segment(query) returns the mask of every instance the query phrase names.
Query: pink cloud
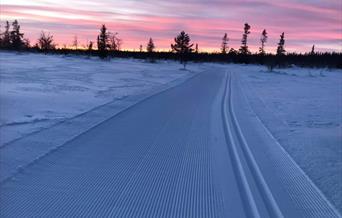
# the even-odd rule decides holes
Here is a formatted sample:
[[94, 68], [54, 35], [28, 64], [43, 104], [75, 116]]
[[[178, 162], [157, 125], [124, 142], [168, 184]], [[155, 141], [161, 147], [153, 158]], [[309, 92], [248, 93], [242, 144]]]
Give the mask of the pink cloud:
[[[329, 50], [341, 51], [341, 16], [338, 8], [339, 2], [323, 5], [305, 3], [292, 0], [284, 2], [276, 1], [271, 3], [267, 1], [243, 1], [231, 0], [227, 1], [215, 0], [210, 4], [206, 1], [190, 1], [186, 3], [176, 0], [172, 2], [157, 2], [148, 0], [140, 1], [130, 5], [131, 0], [113, 3], [101, 2], [91, 7], [73, 7], [72, 3], [65, 7], [41, 5], [26, 6], [7, 4], [1, 5], [1, 21], [18, 19], [26, 36], [30, 38], [31, 42], [35, 42], [41, 30], [47, 31], [53, 34], [58, 44], [70, 44], [74, 35], [78, 35], [80, 41], [84, 43], [88, 40], [95, 40], [101, 24], [105, 23], [110, 31], [117, 32], [124, 39], [123, 49], [138, 49], [140, 44], [146, 44], [149, 37], [154, 38], [159, 49], [169, 49], [171, 43], [176, 34], [183, 30], [189, 33], [195, 43], [199, 43], [201, 50], [219, 50], [220, 40], [226, 31], [230, 38], [230, 47], [239, 48], [244, 22], [249, 22], [252, 27], [249, 39], [250, 46], [253, 50], [257, 50], [261, 31], [265, 28], [269, 33], [268, 49], [273, 52], [281, 32], [285, 32], [287, 46], [289, 51], [308, 51], [312, 44], [317, 44], [317, 48], [324, 50]], [[184, 4], [188, 5], [190, 9], [186, 11]], [[115, 10], [111, 11], [111, 5]]]

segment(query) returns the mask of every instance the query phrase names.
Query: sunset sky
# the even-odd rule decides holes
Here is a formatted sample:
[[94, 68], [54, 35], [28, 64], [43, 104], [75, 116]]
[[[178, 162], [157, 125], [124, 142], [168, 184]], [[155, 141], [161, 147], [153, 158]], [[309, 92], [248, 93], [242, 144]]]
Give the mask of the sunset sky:
[[25, 35], [34, 44], [42, 30], [49, 32], [54, 35], [54, 39], [59, 46], [72, 44], [74, 35], [78, 36], [80, 44], [86, 44], [87, 40], [95, 41], [101, 24], [106, 24], [110, 32], [118, 32], [123, 41], [123, 49], [138, 49], [140, 44], [146, 45], [149, 37], [154, 39], [157, 49], [162, 50], [169, 50], [173, 38], [182, 30], [188, 32], [193, 42], [199, 44], [200, 51], [219, 51], [221, 39], [226, 31], [230, 39], [229, 46], [238, 49], [241, 39], [244, 23], [248, 22], [251, 26], [251, 32], [249, 40], [249, 44], [252, 51], [256, 51], [258, 46], [261, 32], [265, 27], [269, 34], [269, 40], [266, 46], [266, 51], [273, 52], [279, 39], [279, 35], [284, 31], [286, 42], [285, 47], [287, 51], [305, 52], [310, 50], [314, 43], [318, 51], [341, 51], [342, 44], [341, 40], [342, 34], [342, 0], [289, 0], [285, 1], [275, 0], [170, 0], [46, 0], [1, 0], [1, 29], [6, 20], [12, 21], [17, 18]]

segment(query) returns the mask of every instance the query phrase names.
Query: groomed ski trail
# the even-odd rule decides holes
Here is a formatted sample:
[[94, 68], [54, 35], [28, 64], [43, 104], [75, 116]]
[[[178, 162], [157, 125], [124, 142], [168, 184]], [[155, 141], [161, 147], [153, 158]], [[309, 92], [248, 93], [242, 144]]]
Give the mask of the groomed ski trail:
[[[259, 164], [259, 160], [251, 150], [234, 111], [232, 93], [232, 75], [219, 70], [203, 73], [174, 88], [161, 93], [133, 106], [73, 139], [58, 149], [44, 156], [1, 184], [0, 189], [0, 217], [181, 217], [307, 217], [306, 206], [292, 199], [284, 185], [289, 183], [280, 183], [276, 185], [266, 177]], [[340, 217], [329, 205], [322, 204], [319, 211], [333, 217]], [[312, 210], [309, 217], [318, 217], [322, 215]], [[302, 181], [301, 188], [306, 189], [306, 183]], [[275, 165], [272, 161], [268, 163]]]

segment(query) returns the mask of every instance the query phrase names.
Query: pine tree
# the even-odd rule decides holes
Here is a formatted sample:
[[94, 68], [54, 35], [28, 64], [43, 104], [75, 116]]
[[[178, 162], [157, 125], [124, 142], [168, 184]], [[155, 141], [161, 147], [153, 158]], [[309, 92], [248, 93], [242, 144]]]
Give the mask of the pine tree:
[[315, 45], [313, 45], [310, 53], [312, 55], [316, 54], [315, 53]]
[[87, 49], [88, 51], [92, 51], [93, 49], [93, 41], [89, 41], [88, 46], [87, 44]]
[[284, 48], [285, 42], [284, 35], [284, 31], [280, 36], [280, 40], [278, 44], [277, 51], [277, 55], [285, 55], [286, 50]]
[[108, 43], [108, 34], [106, 26], [103, 24], [100, 30], [100, 33], [97, 38], [97, 45], [100, 58], [104, 58], [107, 57], [108, 53], [109, 44]]
[[10, 25], [8, 21], [6, 21], [5, 29], [4, 33], [2, 33], [3, 36], [1, 42], [1, 48], [9, 49], [11, 45], [10, 36], [10, 31], [9, 33]]
[[187, 55], [193, 51], [192, 46], [194, 45], [189, 43], [191, 42], [189, 35], [182, 31], [175, 39], [174, 37], [175, 44], [171, 44], [172, 51], [173, 51], [179, 54], [180, 56], [180, 63], [184, 65], [184, 69], [185, 69], [187, 61]]
[[152, 38], [150, 38], [146, 48], [147, 52], [151, 53], [154, 52], [155, 46]]
[[250, 31], [249, 31], [251, 27], [248, 23], [245, 23], [244, 26], [244, 32], [241, 42], [242, 44], [239, 50], [241, 54], [245, 55], [250, 54], [250, 51], [248, 49], [247, 42], [248, 36], [250, 33]]
[[44, 51], [46, 53], [50, 50], [55, 49], [55, 44], [53, 42], [53, 36], [49, 33], [46, 35], [44, 31], [42, 31], [39, 40], [38, 38], [38, 42], [37, 44], [40, 50]]
[[197, 44], [196, 42], [195, 49], [195, 53], [198, 54], [199, 52], [198, 42]]
[[266, 43], [268, 38], [267, 34], [266, 29], [264, 29], [261, 35], [260, 42], [261, 40], [261, 47], [259, 49], [259, 54], [264, 55], [265, 55], [265, 49], [264, 51], [265, 46], [265, 42]]
[[225, 33], [222, 39], [221, 52], [223, 54], [227, 54], [228, 50], [228, 45], [229, 37], [228, 39], [227, 33]]
[[17, 20], [15, 20], [12, 24], [12, 31], [10, 33], [10, 38], [11, 48], [15, 50], [18, 50], [23, 48], [24, 47], [23, 36], [24, 34], [20, 32], [20, 26]]

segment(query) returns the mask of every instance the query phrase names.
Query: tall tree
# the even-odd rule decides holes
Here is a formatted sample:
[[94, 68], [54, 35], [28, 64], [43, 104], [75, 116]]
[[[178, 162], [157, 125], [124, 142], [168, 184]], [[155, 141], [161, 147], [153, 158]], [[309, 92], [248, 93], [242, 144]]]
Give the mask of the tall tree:
[[24, 43], [23, 38], [24, 34], [20, 32], [20, 26], [17, 20], [15, 20], [12, 24], [12, 31], [10, 32], [10, 36], [11, 48], [15, 50], [18, 50], [23, 48], [24, 47]]
[[259, 49], [259, 54], [264, 55], [265, 55], [265, 48], [264, 50], [265, 46], [265, 42], [266, 43], [268, 38], [267, 33], [265, 28], [262, 32], [260, 40], [261, 44], [261, 47]]
[[152, 38], [149, 39], [149, 40], [146, 48], [147, 52], [151, 53], [154, 52], [155, 46]]
[[44, 33], [46, 32], [42, 31], [37, 43], [40, 50], [44, 51], [46, 53], [50, 50], [55, 49], [55, 44], [53, 42], [53, 36], [49, 34], [51, 33], [46, 34]]
[[5, 30], [2, 34], [1, 47], [6, 49], [10, 48], [11, 44], [10, 35], [10, 30], [9, 32], [10, 26], [10, 25], [8, 21], [6, 21]]
[[100, 58], [104, 58], [107, 57], [108, 53], [108, 48], [110, 47], [108, 41], [109, 41], [108, 36], [108, 34], [106, 26], [103, 24], [100, 30], [100, 33], [97, 38], [97, 45]]
[[280, 40], [278, 44], [277, 51], [277, 55], [284, 55], [286, 51], [284, 48], [285, 42], [284, 35], [284, 31], [280, 36]]
[[227, 35], [227, 33], [225, 33], [222, 39], [221, 49], [221, 53], [223, 54], [227, 54], [228, 50], [229, 46], [228, 48], [228, 43], [229, 39]]
[[182, 31], [175, 39], [174, 37], [175, 44], [171, 44], [172, 51], [173, 51], [179, 54], [180, 58], [180, 62], [184, 65], [184, 69], [185, 69], [187, 61], [187, 55], [193, 51], [192, 46], [194, 45], [189, 42], [191, 41], [189, 35]]
[[251, 26], [247, 23], [245, 23], [244, 26], [244, 31], [243, 36], [241, 42], [242, 44], [239, 50], [241, 54], [245, 55], [250, 54], [250, 52], [248, 48], [247, 43], [248, 35], [250, 34], [250, 30]]
[[199, 47], [197, 42], [195, 45], [195, 53], [198, 54], [199, 52]]
[[140, 44], [139, 48], [139, 52], [143, 52], [143, 45]]

